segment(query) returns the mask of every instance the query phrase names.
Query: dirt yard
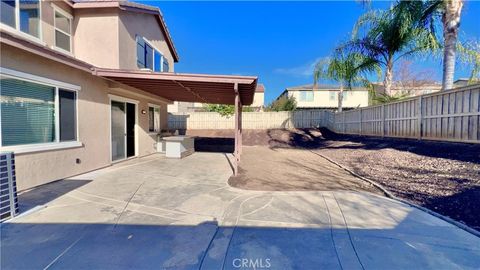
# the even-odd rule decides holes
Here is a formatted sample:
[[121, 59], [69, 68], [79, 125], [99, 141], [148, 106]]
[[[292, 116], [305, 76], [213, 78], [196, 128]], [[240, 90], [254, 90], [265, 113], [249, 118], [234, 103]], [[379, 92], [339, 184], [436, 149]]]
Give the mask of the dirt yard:
[[[480, 230], [480, 145], [461, 144], [436, 142], [337, 135], [326, 130], [245, 130], [243, 137], [244, 145], [264, 147], [245, 147], [241, 163], [241, 172], [239, 176], [230, 180], [232, 185], [248, 189], [282, 190], [321, 189], [335, 188], [342, 189], [364, 190], [378, 192], [373, 188], [355, 181], [338, 181], [334, 183], [315, 182], [323, 172], [318, 169], [321, 158], [310, 152], [284, 152], [288, 149], [305, 149], [322, 154], [351, 169], [360, 175], [370, 178], [383, 186], [397, 196], [447, 216]], [[214, 151], [220, 149], [227, 151], [233, 150], [233, 131], [229, 130], [212, 131], [197, 130], [186, 132], [190, 135], [198, 136], [199, 151]]]
[[243, 150], [239, 176], [229, 178], [229, 184], [235, 187], [252, 190], [287, 191], [310, 190], [345, 190], [366, 191], [376, 193], [381, 195], [384, 193], [367, 182], [358, 179], [342, 169], [308, 150], [300, 149], [271, 148], [263, 146], [245, 146]]

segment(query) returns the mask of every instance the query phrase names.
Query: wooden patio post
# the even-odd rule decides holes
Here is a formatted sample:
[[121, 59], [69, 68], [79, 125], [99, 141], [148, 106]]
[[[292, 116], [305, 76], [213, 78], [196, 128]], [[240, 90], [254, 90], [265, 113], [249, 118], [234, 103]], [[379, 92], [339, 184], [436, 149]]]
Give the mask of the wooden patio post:
[[238, 88], [238, 83], [234, 83], [235, 99], [235, 135], [234, 156], [235, 160], [234, 169], [234, 175], [238, 175], [238, 167], [240, 160], [241, 137], [241, 103]]

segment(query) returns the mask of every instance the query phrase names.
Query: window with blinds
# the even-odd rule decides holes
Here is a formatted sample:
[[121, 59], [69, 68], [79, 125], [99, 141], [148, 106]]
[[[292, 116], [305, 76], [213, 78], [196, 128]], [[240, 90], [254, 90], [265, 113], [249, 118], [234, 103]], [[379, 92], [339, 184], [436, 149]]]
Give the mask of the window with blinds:
[[0, 104], [1, 120], [0, 124], [1, 132], [1, 146], [8, 146], [47, 143], [76, 140], [76, 92], [60, 89], [56, 87], [31, 82], [5, 76], [0, 76]]

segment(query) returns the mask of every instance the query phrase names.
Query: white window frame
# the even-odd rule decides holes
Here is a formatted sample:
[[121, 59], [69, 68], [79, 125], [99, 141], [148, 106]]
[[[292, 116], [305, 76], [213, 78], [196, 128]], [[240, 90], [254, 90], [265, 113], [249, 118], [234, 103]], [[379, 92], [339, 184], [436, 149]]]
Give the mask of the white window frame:
[[[68, 54], [72, 54], [73, 53], [72, 40], [72, 28], [73, 16], [66, 11], [60, 8], [56, 5], [52, 3], [53, 10], [54, 34], [54, 48]], [[60, 29], [56, 27], [56, 12], [66, 17], [70, 22], [70, 33], [67, 33]], [[70, 51], [68, 51], [64, 49], [57, 46], [56, 34], [55, 31], [58, 31], [68, 36], [69, 36], [69, 43]]]
[[[0, 132], [0, 146], [3, 151], [12, 151], [15, 153], [26, 153], [70, 148], [83, 146], [79, 139], [78, 118], [79, 115], [78, 110], [78, 93], [81, 89], [80, 86], [35, 75], [30, 74], [6, 68], [0, 67], [0, 73], [2, 76], [11, 78], [43, 85], [53, 87], [55, 88], [55, 141], [46, 143], [30, 144], [8, 146], [2, 147], [2, 133]], [[76, 134], [76, 140], [72, 141], [60, 142], [59, 96], [59, 89], [62, 89], [75, 92], [76, 93], [75, 104], [76, 124], [75, 122]], [[1, 132], [1, 120], [0, 122], [0, 130]]]
[[[154, 134], [159, 134], [161, 131], [161, 112], [160, 110], [161, 106], [156, 104], [148, 103], [148, 108], [154, 108], [154, 124], [155, 122], [155, 109], [158, 109], [159, 113], [158, 118], [158, 124], [159, 130], [157, 131], [150, 131], [150, 126], [148, 127], [149, 129], [149, 134], [153, 135]], [[150, 124], [150, 118], [149, 120], [149, 126]], [[150, 117], [150, 116], [151, 115], [147, 116]], [[155, 124], [154, 125], [155, 127]]]
[[43, 1], [39, 0], [39, 26], [38, 24], [39, 37], [36, 37], [20, 30], [20, 0], [15, 0], [15, 27], [10, 27], [12, 26], [0, 22], [0, 29], [1, 29], [14, 34], [22, 37], [26, 39], [44, 46], [47, 44], [43, 41], [42, 14], [42, 2]]
[[[155, 46], [147, 39], [144, 37], [140, 35], [137, 35], [137, 37], [141, 37], [145, 43], [149, 45], [153, 50], [158, 52], [161, 56], [160, 61], [160, 72], [164, 72], [163, 70], [163, 66], [164, 56], [163, 52], [160, 50]], [[141, 68], [145, 70], [150, 70], [154, 72], [155, 68], [155, 51], [152, 56], [152, 69], [148, 68]], [[135, 48], [136, 50], [136, 47]], [[138, 55], [137, 56], [138, 58]], [[137, 60], [138, 62], [138, 59]]]

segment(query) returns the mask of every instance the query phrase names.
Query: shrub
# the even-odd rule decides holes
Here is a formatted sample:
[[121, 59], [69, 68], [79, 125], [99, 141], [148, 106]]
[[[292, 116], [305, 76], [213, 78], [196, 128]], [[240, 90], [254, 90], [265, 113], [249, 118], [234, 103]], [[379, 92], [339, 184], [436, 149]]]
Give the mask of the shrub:
[[279, 98], [275, 100], [269, 105], [267, 106], [265, 110], [268, 111], [293, 111], [297, 108], [297, 103], [295, 97], [291, 96], [284, 95]]

